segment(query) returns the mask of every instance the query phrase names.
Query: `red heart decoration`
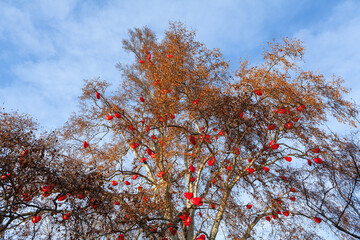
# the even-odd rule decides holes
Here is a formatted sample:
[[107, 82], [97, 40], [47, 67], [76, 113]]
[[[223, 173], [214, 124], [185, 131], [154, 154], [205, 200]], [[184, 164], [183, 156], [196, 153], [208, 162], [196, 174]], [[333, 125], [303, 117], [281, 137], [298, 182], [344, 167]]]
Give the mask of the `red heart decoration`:
[[315, 217], [314, 220], [316, 223], [320, 224], [322, 220], [321, 218]]
[[189, 217], [191, 216], [187, 217], [187, 219], [183, 221], [183, 223], [185, 226], [189, 226], [191, 222], [191, 217]]
[[65, 214], [63, 214], [62, 219], [64, 220], [68, 220], [69, 219], [71, 214], [69, 213]]
[[278, 217], [276, 215], [272, 215], [273, 220], [274, 219], [277, 219]]
[[121, 118], [122, 117], [121, 114], [117, 113], [114, 114], [116, 118]]
[[167, 56], [166, 54], [167, 58], [173, 58], [173, 55], [167, 54]]
[[284, 176], [279, 176], [285, 181], [287, 181], [287, 178]]
[[148, 155], [152, 155], [153, 153], [148, 147], [146, 151]]
[[261, 96], [262, 94], [263, 93], [259, 90], [257, 89], [255, 89], [253, 90], [256, 95]]
[[142, 97], [139, 97], [139, 99], [142, 103], [143, 102], [146, 100]]
[[190, 134], [189, 139], [192, 145], [196, 145], [196, 138], [193, 136], [191, 135]]
[[267, 216], [264, 218], [268, 221], [272, 220], [271, 219], [269, 216]]
[[320, 151], [320, 149], [319, 148], [316, 148], [311, 150], [313, 153], [319, 153]]
[[87, 148], [89, 146], [87, 142], [85, 140], [83, 143], [84, 148]]
[[117, 239], [118, 240], [124, 240], [125, 239], [123, 235], [121, 234], [120, 233]]
[[283, 109], [281, 108], [276, 111], [280, 114], [282, 114], [286, 113], [286, 109]]
[[265, 172], [269, 172], [269, 168], [268, 168], [264, 166], [263, 168]]
[[137, 61], [142, 64], [143, 63], [145, 62], [142, 60]]
[[130, 182], [126, 181], [125, 182], [124, 181], [125, 185], [130, 185]]
[[320, 158], [314, 158], [314, 162], [320, 164], [322, 163], [322, 159]]
[[292, 158], [290, 157], [285, 157], [285, 160], [289, 162], [293, 161], [292, 160]]
[[113, 116], [109, 115], [107, 115], [106, 118], [108, 120], [112, 120], [113, 118]]
[[309, 158], [308, 160], [308, 165], [311, 166], [312, 164], [311, 160]]
[[[177, 232], [177, 230], [172, 227], [169, 227], [169, 230], [172, 235], [175, 235]], [[163, 238], [163, 240], [164, 240], [164, 239]]]
[[200, 206], [201, 201], [202, 201], [200, 197], [195, 197], [197, 198], [192, 198], [191, 201], [194, 205], [199, 205]]
[[140, 162], [145, 163], [146, 163], [146, 158], [142, 158], [141, 157]]
[[118, 205], [121, 204], [117, 201], [116, 200], [114, 204], [116, 205]]
[[77, 198], [80, 199], [82, 199], [86, 197], [82, 194], [77, 194]]
[[210, 204], [210, 206], [212, 209], [216, 209], [216, 205], [214, 204]]
[[164, 176], [165, 172], [163, 171], [160, 172], [156, 175], [160, 178], [162, 178]]
[[291, 193], [292, 192], [296, 192], [296, 189], [294, 188], [290, 188]]
[[148, 56], [147, 60], [148, 59], [149, 62], [151, 59], [151, 54], [149, 52]]
[[186, 220], [188, 216], [189, 216], [187, 212], [185, 212], [181, 215], [179, 215], [179, 218], [183, 220], [184, 222]]
[[112, 185], [115, 186], [119, 184], [115, 181], [112, 181]]
[[195, 177], [191, 177], [190, 180], [190, 182], [193, 182], [197, 179]]
[[200, 236], [195, 239], [197, 240], [205, 240], [206, 238], [204, 234], [200, 235]]
[[96, 98], [99, 99], [100, 99], [100, 95], [97, 91], [96, 93]]
[[67, 195], [66, 194], [61, 196], [56, 200], [60, 201], [64, 201], [67, 197]]
[[239, 147], [237, 147], [236, 150], [236, 154], [239, 155], [240, 154], [239, 149]]
[[290, 128], [292, 127], [292, 122], [289, 122], [285, 124], [284, 127], [289, 129]]
[[209, 166], [213, 166], [215, 162], [215, 157], [210, 157], [212, 158], [208, 160], [208, 164]]
[[188, 199], [192, 199], [193, 197], [193, 193], [189, 192], [185, 192], [184, 195], [184, 197]]
[[232, 166], [226, 166], [226, 170], [229, 171], [232, 169]]
[[291, 202], [292, 201], [295, 201], [296, 200], [295, 197], [290, 197]]
[[300, 105], [302, 106], [297, 107], [297, 111], [301, 111], [305, 110], [306, 106], [304, 105]]
[[247, 209], [251, 209], [253, 207], [251, 206], [253, 205], [250, 204], [246, 205], [246, 207]]
[[270, 146], [272, 147], [270, 148], [274, 149], [278, 149], [279, 148], [279, 144], [274, 144]]
[[275, 212], [279, 215], [281, 215], [281, 211], [279, 210], [278, 210]]
[[269, 143], [270, 147], [271, 146], [275, 144], [275, 140], [271, 140]]
[[289, 216], [289, 211], [283, 211], [283, 213], [285, 216]]
[[292, 119], [293, 122], [298, 122], [299, 118], [298, 117], [294, 117], [296, 118]]
[[138, 143], [134, 143], [129, 146], [133, 149], [135, 149], [140, 145]]
[[133, 176], [132, 179], [135, 180], [139, 177], [138, 176], [137, 174]]
[[268, 126], [268, 130], [274, 130], [276, 127], [276, 125], [274, 124], [272, 124]]
[[251, 174], [252, 173], [254, 172], [254, 168], [247, 168], [246, 171]]
[[224, 131], [222, 129], [218, 134], [219, 136], [220, 134], [220, 136], [224, 134]]
[[190, 172], [194, 173], [195, 171], [195, 167], [192, 165], [191, 164], [189, 168]]

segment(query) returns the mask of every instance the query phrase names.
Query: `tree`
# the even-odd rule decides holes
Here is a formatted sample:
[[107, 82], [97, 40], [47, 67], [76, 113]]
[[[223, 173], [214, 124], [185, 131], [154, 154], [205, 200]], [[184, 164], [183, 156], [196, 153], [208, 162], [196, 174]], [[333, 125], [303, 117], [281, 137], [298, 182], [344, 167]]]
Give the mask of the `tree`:
[[[303, 58], [303, 48], [300, 41], [284, 38], [282, 43], [271, 42], [264, 54], [264, 63], [253, 67], [248, 61], [242, 61], [238, 70], [232, 73], [227, 62], [223, 59], [219, 50], [208, 50], [204, 44], [195, 41], [195, 33], [187, 30], [181, 23], [172, 23], [163, 40], [158, 41], [154, 33], [148, 28], [129, 30], [130, 39], [123, 41], [124, 48], [135, 55], [136, 61], [130, 65], [118, 65], [123, 77], [122, 85], [116, 92], [108, 93], [109, 83], [98, 79], [86, 81], [80, 101], [81, 110], [73, 115], [62, 130], [60, 166], [67, 169], [58, 173], [74, 181], [57, 190], [63, 194], [71, 194], [64, 205], [72, 217], [62, 222], [69, 236], [85, 239], [99, 238], [136, 239], [215, 239], [222, 225], [228, 233], [227, 239], [322, 239], [316, 228], [330, 229], [344, 238], [360, 238], [359, 219], [359, 157], [349, 140], [327, 131], [323, 127], [329, 117], [334, 116], [338, 121], [354, 126], [358, 113], [355, 106], [343, 98], [348, 90], [342, 86], [342, 79], [334, 77], [330, 82], [320, 74], [302, 70], [296, 63]], [[91, 181], [76, 182], [80, 172], [93, 177]], [[85, 198], [73, 200], [81, 192]], [[81, 167], [82, 171], [74, 171], [73, 167]]]

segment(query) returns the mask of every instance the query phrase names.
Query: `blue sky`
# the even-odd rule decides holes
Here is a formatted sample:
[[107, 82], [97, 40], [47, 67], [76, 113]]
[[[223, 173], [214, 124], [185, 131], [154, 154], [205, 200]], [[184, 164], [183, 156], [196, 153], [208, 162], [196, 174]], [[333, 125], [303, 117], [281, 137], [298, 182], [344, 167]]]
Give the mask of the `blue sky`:
[[0, 106], [30, 114], [48, 129], [59, 127], [66, 121], [70, 113], [76, 110], [83, 80], [100, 77], [116, 84], [121, 80], [121, 75], [114, 66], [119, 62], [131, 62], [133, 57], [122, 50], [121, 40], [127, 37], [127, 29], [147, 25], [155, 31], [160, 37], [167, 28], [169, 20], [180, 20], [197, 32], [197, 39], [211, 48], [220, 48], [226, 59], [230, 60], [235, 68], [239, 59], [245, 57], [257, 64], [261, 59], [261, 53], [267, 42], [274, 38], [278, 40], [282, 37], [297, 37], [305, 42], [306, 51], [304, 67], [310, 70], [318, 70], [328, 76], [335, 74], [345, 78], [345, 85], [353, 89], [349, 97], [360, 103], [360, 69], [358, 65], [360, 61], [360, 15], [360, 1], [310, 0], [297, 1], [293, 0], [217, 0], [197, 1], [191, 0], [155, 1], [65, 0], [59, 1], [39, 0], [27, 1], [1, 0], [0, 5]]

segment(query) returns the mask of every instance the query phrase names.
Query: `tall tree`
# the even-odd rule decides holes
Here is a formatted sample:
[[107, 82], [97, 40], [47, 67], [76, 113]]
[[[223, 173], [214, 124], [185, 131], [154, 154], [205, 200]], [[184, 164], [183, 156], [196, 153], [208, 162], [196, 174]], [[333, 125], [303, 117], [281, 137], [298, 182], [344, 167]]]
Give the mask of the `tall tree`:
[[[208, 50], [205, 45], [196, 41], [194, 32], [187, 30], [181, 23], [171, 23], [162, 40], [158, 41], [154, 33], [148, 28], [129, 30], [130, 38], [123, 42], [124, 48], [135, 56], [135, 63], [128, 65], [118, 65], [123, 77], [122, 84], [116, 92], [109, 92], [109, 83], [97, 79], [86, 81], [80, 101], [81, 110], [73, 115], [62, 130], [62, 158], [75, 161], [65, 161], [61, 166], [67, 166], [69, 178], [76, 180], [81, 173], [70, 168], [80, 166], [83, 172], [91, 174], [93, 180], [74, 183], [75, 189], [61, 189], [61, 193], [69, 195], [64, 205], [72, 217], [62, 222], [69, 235], [84, 239], [117, 237], [117, 239], [216, 239], [221, 227], [227, 234], [226, 239], [323, 239], [318, 229], [330, 230], [344, 238], [360, 238], [359, 220], [359, 158], [349, 141], [326, 130], [324, 125], [329, 117], [334, 117], [340, 122], [354, 126], [357, 114], [355, 106], [343, 98], [348, 90], [342, 86], [342, 80], [335, 77], [328, 81], [320, 74], [303, 70], [296, 64], [302, 59], [304, 50], [300, 41], [285, 38], [281, 43], [271, 42], [264, 54], [264, 63], [256, 66], [243, 60], [234, 74], [218, 49]], [[85, 198], [73, 200], [81, 192]]]

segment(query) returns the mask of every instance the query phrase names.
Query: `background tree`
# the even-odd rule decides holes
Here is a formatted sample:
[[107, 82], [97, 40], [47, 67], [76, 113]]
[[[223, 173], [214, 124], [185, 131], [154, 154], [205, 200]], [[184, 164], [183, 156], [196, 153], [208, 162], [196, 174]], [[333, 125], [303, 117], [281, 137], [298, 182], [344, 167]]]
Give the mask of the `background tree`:
[[[54, 184], [62, 194], [71, 194], [63, 205], [72, 217], [62, 222], [68, 237], [88, 239], [94, 238], [141, 239], [215, 239], [222, 226], [227, 233], [227, 239], [323, 239], [317, 228], [329, 229], [343, 238], [360, 238], [359, 221], [359, 158], [354, 146], [346, 139], [325, 130], [324, 125], [329, 117], [335, 117], [338, 121], [355, 126], [356, 108], [343, 97], [349, 91], [343, 87], [341, 79], [335, 77], [329, 81], [320, 74], [302, 70], [296, 63], [303, 57], [303, 47], [298, 40], [283, 39], [282, 43], [272, 42], [264, 53], [264, 64], [251, 66], [248, 61], [242, 61], [238, 70], [234, 74], [218, 49], [208, 50], [204, 44], [195, 41], [195, 33], [187, 30], [181, 23], [171, 23], [162, 40], [158, 41], [154, 33], [148, 28], [129, 30], [130, 38], [123, 42], [124, 48], [135, 55], [136, 61], [130, 65], [118, 65], [123, 77], [122, 84], [116, 92], [108, 93], [109, 84], [99, 79], [86, 81], [80, 101], [81, 110], [73, 115], [62, 131], [60, 167], [66, 166], [66, 171], [58, 171], [61, 176], [74, 180], [62, 188], [58, 184]], [[75, 198], [75, 194], [85, 194], [82, 199]], [[84, 180], [83, 175], [95, 177]], [[58, 231], [59, 236], [65, 232]]]

